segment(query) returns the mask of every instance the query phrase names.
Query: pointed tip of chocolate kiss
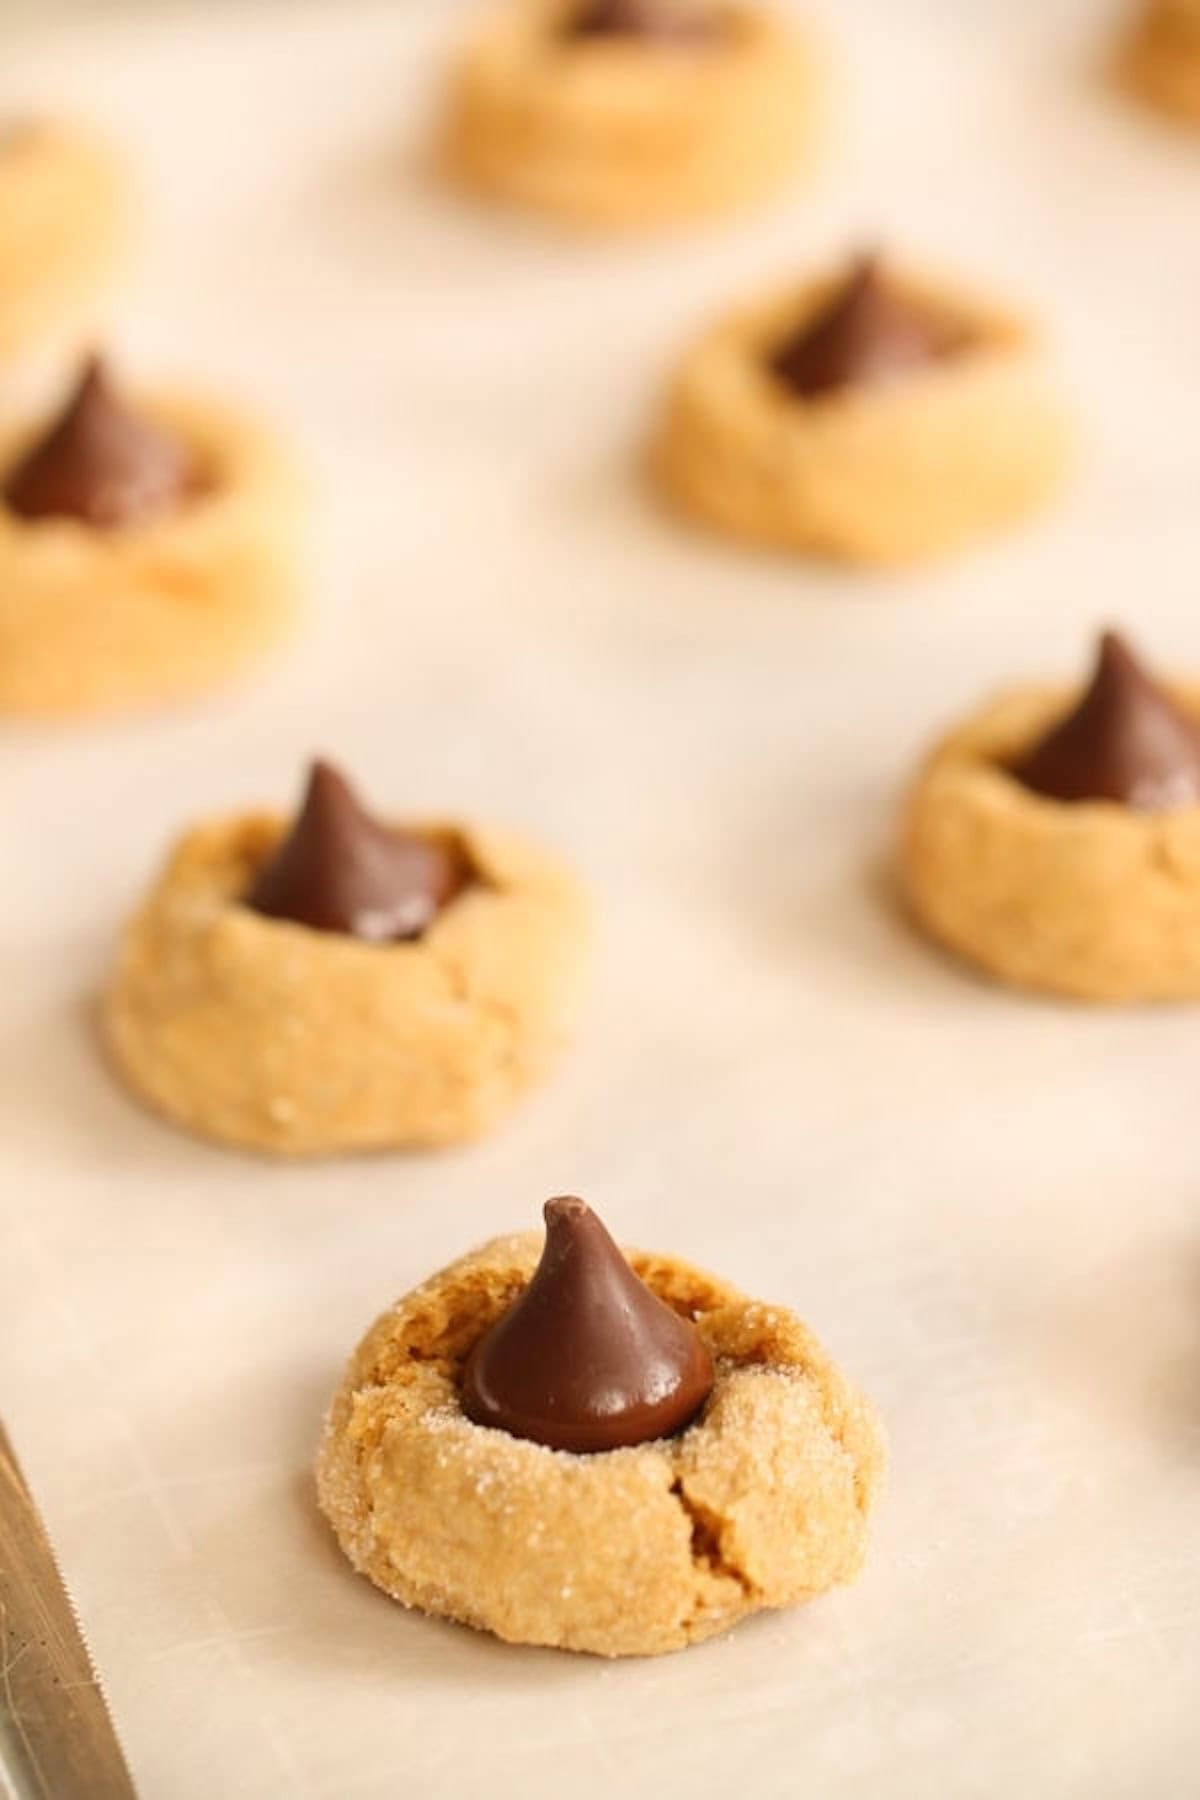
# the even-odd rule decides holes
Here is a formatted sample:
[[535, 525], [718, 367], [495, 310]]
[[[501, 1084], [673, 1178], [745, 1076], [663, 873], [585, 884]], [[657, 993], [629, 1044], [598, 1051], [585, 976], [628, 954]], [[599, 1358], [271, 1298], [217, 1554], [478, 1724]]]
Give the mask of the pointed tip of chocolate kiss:
[[5, 479], [3, 497], [10, 510], [27, 519], [71, 518], [101, 530], [144, 524], [180, 503], [197, 486], [194, 460], [184, 446], [131, 409], [118, 392], [106, 362], [94, 352], [84, 361], [74, 388], [55, 421]]
[[1147, 670], [1124, 637], [1109, 628], [1100, 636], [1091, 680], [1073, 708], [1012, 766], [1013, 775], [1025, 786], [1045, 798], [1065, 803], [1108, 801], [1146, 812], [1169, 811], [1200, 805], [1200, 720], [1189, 717]]
[[310, 762], [298, 817], [315, 815], [328, 817], [336, 831], [341, 820], [348, 817], [367, 817], [365, 810], [347, 777], [331, 762], [322, 757], [314, 757]]
[[475, 1422], [556, 1449], [589, 1454], [651, 1441], [682, 1430], [695, 1417], [711, 1391], [714, 1376], [711, 1356], [693, 1324], [675, 1312], [638, 1278], [592, 1208], [576, 1197], [564, 1195], [545, 1204], [546, 1237], [540, 1262], [525, 1290], [475, 1345], [464, 1368], [461, 1399], [465, 1413]]
[[550, 1198], [543, 1205], [543, 1218], [547, 1224], [561, 1220], [580, 1221], [592, 1219], [599, 1223], [598, 1219], [586, 1202], [574, 1195], [562, 1195]]
[[113, 386], [109, 367], [103, 354], [97, 349], [91, 349], [81, 363], [75, 386], [63, 411], [63, 416], [69, 416], [102, 399], [113, 398]]
[[883, 285], [885, 280], [883, 256], [879, 246], [871, 244], [859, 248], [849, 260], [846, 274], [836, 296], [837, 305], [841, 311], [862, 303], [865, 298], [871, 298]]
[[1112, 627], [1102, 630], [1097, 643], [1093, 682], [1105, 680], [1132, 681], [1154, 685], [1153, 680], [1125, 637]]
[[959, 341], [945, 323], [910, 300], [887, 280], [880, 251], [871, 247], [859, 253], [822, 308], [773, 353], [769, 365], [773, 373], [803, 398], [812, 398], [850, 386], [881, 382], [924, 368], [952, 354]]
[[465, 851], [455, 840], [388, 827], [366, 811], [346, 777], [330, 762], [316, 758], [310, 766], [303, 801], [288, 833], [258, 873], [244, 903], [264, 915], [328, 932], [349, 935], [371, 942], [391, 942], [417, 938], [472, 878]]

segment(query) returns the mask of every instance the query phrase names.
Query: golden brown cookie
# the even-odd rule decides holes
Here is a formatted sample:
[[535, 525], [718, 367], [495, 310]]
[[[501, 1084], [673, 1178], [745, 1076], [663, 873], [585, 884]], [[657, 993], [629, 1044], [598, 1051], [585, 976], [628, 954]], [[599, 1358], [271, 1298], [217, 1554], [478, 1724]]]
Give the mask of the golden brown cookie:
[[1195, 126], [1200, 125], [1200, 4], [1195, 0], [1148, 0], [1118, 55], [1118, 71], [1127, 86], [1138, 96], [1171, 117]]
[[453, 1143], [485, 1132], [547, 1070], [573, 1024], [588, 936], [587, 909], [574, 879], [551, 857], [516, 837], [467, 826], [415, 828], [454, 834], [477, 876], [414, 941], [374, 942], [261, 914], [244, 903], [288, 828], [278, 815], [251, 814], [200, 826], [184, 838], [126, 933], [104, 1005], [104, 1032], [115, 1064], [128, 1086], [155, 1111], [202, 1136], [279, 1155], [302, 1156]]
[[118, 266], [130, 235], [130, 201], [124, 172], [108, 146], [90, 134], [64, 124], [15, 122], [7, 129], [0, 125], [0, 363], [8, 362], [45, 341], [57, 344], [95, 326], [97, 306]]
[[554, 1449], [467, 1418], [460, 1395], [467, 1357], [530, 1281], [543, 1246], [534, 1234], [498, 1238], [434, 1276], [378, 1320], [355, 1353], [328, 1416], [317, 1469], [319, 1500], [353, 1566], [402, 1603], [491, 1632], [506, 1640], [613, 1656], [657, 1654], [709, 1638], [755, 1611], [794, 1605], [857, 1575], [865, 1553], [868, 1514], [882, 1479], [883, 1445], [873, 1410], [791, 1312], [762, 1304], [672, 1257], [627, 1251], [635, 1274], [680, 1316], [693, 1321], [715, 1364], [715, 1382], [701, 1412], [680, 1435], [587, 1454]]
[[812, 153], [821, 107], [821, 78], [811, 45], [770, 13], [748, 3], [703, 8], [712, 29], [677, 39], [620, 31], [574, 32], [584, 0], [511, 0], [486, 20], [466, 46], [451, 79], [441, 158], [455, 180], [486, 196], [587, 227], [643, 227], [736, 208], [783, 184]]
[[[0, 713], [83, 714], [174, 699], [219, 684], [269, 648], [291, 628], [297, 606], [300, 490], [295, 468], [274, 437], [239, 413], [204, 399], [148, 394], [140, 404], [148, 420], [187, 448], [201, 477], [195, 491], [145, 522], [106, 530], [75, 517], [25, 516], [0, 496]], [[17, 468], [43, 425], [0, 441], [0, 483]]]
[[1021, 517], [1045, 502], [1061, 483], [1069, 458], [1071, 435], [1063, 403], [1044, 367], [1036, 331], [1021, 315], [929, 277], [889, 269], [887, 282], [910, 313], [921, 313], [952, 347], [923, 365], [888, 371], [887, 378], [849, 382], [807, 395], [796, 391], [776, 367], [781, 349], [829, 310], [845, 277], [840, 273], [780, 293], [723, 317], [688, 352], [669, 394], [652, 453], [652, 467], [664, 495], [689, 516], [737, 539], [856, 562], [896, 565], [945, 553]]
[[[1004, 695], [958, 728], [935, 749], [918, 776], [905, 808], [901, 849], [903, 887], [917, 919], [938, 942], [1010, 985], [1095, 1001], [1130, 1002], [1200, 999], [1200, 804], [1159, 804], [1145, 810], [1111, 798], [1061, 800], [1027, 785], [1048, 760], [1045, 745], [1058, 741], [1057, 763], [1063, 763], [1061, 721], [1080, 698], [1079, 689], [1027, 688]], [[1174, 695], [1177, 705], [1200, 726], [1200, 691], [1185, 688]], [[1155, 741], [1143, 730], [1142, 744]]]

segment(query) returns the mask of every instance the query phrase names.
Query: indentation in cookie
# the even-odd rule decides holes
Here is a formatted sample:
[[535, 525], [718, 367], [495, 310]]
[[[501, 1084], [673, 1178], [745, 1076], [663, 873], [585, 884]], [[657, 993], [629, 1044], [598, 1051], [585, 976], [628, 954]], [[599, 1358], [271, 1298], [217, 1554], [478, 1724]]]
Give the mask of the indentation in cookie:
[[947, 357], [962, 347], [966, 336], [908, 298], [886, 276], [879, 255], [873, 252], [862, 255], [823, 307], [773, 353], [769, 365], [773, 373], [799, 395], [809, 398], [857, 385], [876, 384], [913, 373]]
[[100, 358], [89, 359], [64, 410], [6, 478], [2, 494], [10, 510], [25, 519], [70, 518], [99, 531], [144, 525], [175, 508], [205, 485], [191, 450], [133, 409], [121, 396]]
[[476, 877], [464, 844], [452, 834], [405, 830], [379, 822], [364, 808], [346, 778], [329, 763], [319, 759], [312, 764], [303, 801], [289, 832], [255, 877], [244, 903], [265, 916], [297, 923], [319, 931], [348, 934], [372, 943], [418, 939], [439, 915]]
[[666, 43], [694, 44], [708, 42], [721, 35], [722, 24], [719, 14], [711, 7], [686, 0], [586, 0], [581, 7], [567, 16], [563, 32], [568, 38], [627, 37]]
[[462, 1408], [473, 1421], [558, 1449], [592, 1453], [647, 1442], [680, 1431], [696, 1416], [712, 1389], [715, 1374], [710, 1353], [693, 1325], [656, 1296], [635, 1274], [595, 1214], [578, 1198], [554, 1198], [545, 1205], [546, 1239], [540, 1263], [526, 1289], [482, 1337], [468, 1358], [462, 1381]]
[[1127, 642], [1114, 631], [1106, 631], [1101, 638], [1092, 679], [1075, 707], [1012, 766], [1012, 773], [1024, 786], [1047, 798], [1066, 803], [1107, 800], [1145, 812], [1170, 811], [1200, 805], [1200, 724], [1186, 714], [1143, 666]]

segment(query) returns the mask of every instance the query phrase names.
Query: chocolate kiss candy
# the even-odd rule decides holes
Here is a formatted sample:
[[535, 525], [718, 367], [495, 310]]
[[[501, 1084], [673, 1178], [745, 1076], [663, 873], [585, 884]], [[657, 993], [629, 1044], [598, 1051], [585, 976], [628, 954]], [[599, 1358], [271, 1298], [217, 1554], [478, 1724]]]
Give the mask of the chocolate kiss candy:
[[807, 398], [850, 386], [877, 382], [927, 366], [953, 351], [956, 341], [944, 325], [930, 317], [888, 286], [881, 274], [877, 256], [861, 257], [844, 283], [819, 314], [773, 354], [769, 368], [797, 392]]
[[1111, 800], [1141, 811], [1163, 811], [1200, 805], [1200, 727], [1186, 715], [1141, 666], [1124, 640], [1111, 630], [1102, 636], [1091, 684], [1075, 708], [1012, 768], [1016, 778], [1035, 792], [1062, 802]]
[[293, 921], [317, 930], [343, 933], [374, 942], [418, 938], [470, 878], [462, 853], [434, 837], [387, 828], [365, 812], [346, 780], [329, 763], [314, 761], [302, 807], [284, 841], [257, 876], [244, 904], [267, 916]]
[[567, 1197], [545, 1203], [546, 1239], [541, 1260], [527, 1288], [472, 1349], [463, 1375], [462, 1404], [471, 1420], [556, 1449], [592, 1453], [644, 1442], [679, 1431], [693, 1418], [711, 1391], [714, 1375], [711, 1356], [693, 1325], [669, 1308], [636, 1276], [598, 1218], [582, 1200]]
[[193, 461], [184, 447], [127, 408], [113, 387], [100, 360], [94, 358], [86, 365], [76, 391], [58, 420], [8, 476], [3, 495], [10, 509], [26, 518], [69, 517], [100, 530], [142, 524], [176, 504], [196, 486]]
[[685, 3], [672, 4], [670, 0], [589, 0], [577, 13], [567, 20], [567, 35], [573, 37], [608, 36], [626, 36], [665, 41], [694, 41], [714, 36], [716, 27], [715, 19], [709, 14]]

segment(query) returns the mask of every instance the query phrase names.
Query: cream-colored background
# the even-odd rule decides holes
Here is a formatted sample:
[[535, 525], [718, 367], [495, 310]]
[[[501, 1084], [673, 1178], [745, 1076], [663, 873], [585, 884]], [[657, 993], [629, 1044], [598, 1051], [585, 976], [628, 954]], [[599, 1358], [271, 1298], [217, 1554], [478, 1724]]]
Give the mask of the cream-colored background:
[[[1071, 672], [1098, 620], [1125, 621], [1163, 666], [1200, 669], [1199, 153], [1113, 100], [1093, 77], [1109, 7], [844, 0], [832, 11], [850, 79], [843, 143], [821, 182], [772, 215], [668, 243], [576, 244], [475, 212], [429, 186], [414, 159], [455, 8], [329, 4], [225, 10], [27, 38], [5, 60], [1, 90], [107, 119], [140, 161], [153, 217], [149, 254], [120, 335], [131, 367], [211, 377], [292, 421], [324, 498], [321, 590], [309, 635], [258, 683], [200, 709], [103, 727], [0, 731], [0, 1182], [0, 1395], [70, 1577], [138, 1777], [149, 1800], [627, 1795], [1175, 1797], [1193, 1790], [1200, 1742], [1200, 1015], [1090, 1013], [990, 992], [924, 948], [894, 916], [881, 875], [899, 785], [926, 735], [998, 681]], [[878, 1400], [891, 1430], [894, 1478], [859, 1586], [675, 1659], [616, 1665], [524, 1652], [398, 1611], [348, 1573], [314, 1514], [308, 1468], [321, 1409], [353, 1340], [391, 1296], [489, 1232], [532, 1224], [543, 1197], [566, 1188], [587, 1194], [626, 1239], [672, 1248], [804, 1313]], [[96, 1058], [89, 1012], [118, 926], [175, 830], [199, 813], [290, 798], [311, 749], [342, 757], [381, 807], [473, 811], [543, 833], [582, 865], [607, 927], [590, 1027], [570, 1067], [492, 1142], [463, 1154], [286, 1169], [216, 1152], [172, 1134], [127, 1104]], [[897, 580], [860, 580], [727, 552], [664, 523], [638, 485], [631, 458], [679, 338], [729, 296], [876, 234], [1031, 297], [1054, 322], [1091, 440], [1083, 479], [1056, 517], [958, 565]]]

